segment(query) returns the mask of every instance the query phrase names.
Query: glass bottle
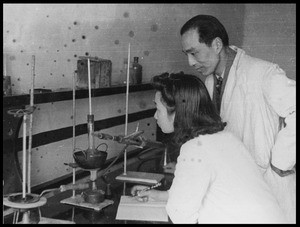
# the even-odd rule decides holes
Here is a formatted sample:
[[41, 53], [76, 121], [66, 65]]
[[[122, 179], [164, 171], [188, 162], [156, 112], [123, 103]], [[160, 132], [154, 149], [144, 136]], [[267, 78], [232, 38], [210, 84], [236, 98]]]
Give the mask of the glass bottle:
[[142, 82], [142, 66], [139, 64], [138, 59], [139, 59], [138, 57], [134, 57], [134, 61], [132, 65], [133, 71], [133, 79], [136, 85], [137, 84], [141, 84]]

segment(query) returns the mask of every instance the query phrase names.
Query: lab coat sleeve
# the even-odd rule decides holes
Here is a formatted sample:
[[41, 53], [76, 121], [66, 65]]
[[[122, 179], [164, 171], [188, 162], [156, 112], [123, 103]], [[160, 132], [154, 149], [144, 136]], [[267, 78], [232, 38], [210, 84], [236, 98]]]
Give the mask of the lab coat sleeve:
[[263, 84], [263, 89], [264, 95], [268, 103], [280, 117], [284, 118], [285, 126], [279, 132], [276, 138], [275, 143], [272, 149], [272, 154], [271, 161], [272, 165], [284, 171], [291, 170], [294, 166], [296, 162], [296, 81], [290, 79], [286, 76], [285, 72], [276, 65], [274, 65], [269, 72], [268, 72]]
[[210, 174], [210, 169], [207, 160], [201, 151], [201, 146], [196, 144], [184, 144], [181, 149], [180, 154], [178, 158], [176, 168], [172, 185], [169, 191], [169, 196], [166, 208], [168, 214], [171, 220], [174, 224], [185, 223], [197, 223], [202, 204], [203, 199], [207, 192], [210, 182], [211, 175]]

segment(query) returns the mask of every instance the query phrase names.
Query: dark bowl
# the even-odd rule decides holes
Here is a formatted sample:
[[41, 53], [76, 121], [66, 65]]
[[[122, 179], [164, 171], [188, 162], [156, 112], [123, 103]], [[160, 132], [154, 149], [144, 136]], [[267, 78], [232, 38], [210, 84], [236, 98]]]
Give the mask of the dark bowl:
[[102, 190], [95, 190], [89, 189], [83, 192], [82, 193], [82, 197], [84, 198], [85, 202], [93, 204], [95, 204], [103, 202], [105, 199], [105, 192]]
[[98, 150], [94, 150], [93, 152], [89, 150], [85, 150], [87, 151], [78, 151], [73, 154], [75, 161], [81, 168], [90, 170], [93, 169], [101, 169], [105, 163], [107, 156], [107, 152]]

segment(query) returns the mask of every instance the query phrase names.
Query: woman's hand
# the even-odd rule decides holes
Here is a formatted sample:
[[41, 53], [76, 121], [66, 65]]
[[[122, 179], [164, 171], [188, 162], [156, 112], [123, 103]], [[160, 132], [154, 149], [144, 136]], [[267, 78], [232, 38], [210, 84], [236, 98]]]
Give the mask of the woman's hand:
[[140, 185], [136, 185], [132, 187], [131, 191], [131, 195], [136, 197], [137, 200], [143, 202], [151, 201], [166, 200], [165, 195], [163, 195], [167, 192], [152, 189], [150, 190], [145, 190], [149, 188], [149, 186]]
[[131, 195], [136, 197], [137, 200], [143, 202], [147, 202], [149, 200], [150, 190], [147, 191], [145, 190], [149, 188], [149, 186], [140, 185], [136, 185], [132, 187], [131, 191]]

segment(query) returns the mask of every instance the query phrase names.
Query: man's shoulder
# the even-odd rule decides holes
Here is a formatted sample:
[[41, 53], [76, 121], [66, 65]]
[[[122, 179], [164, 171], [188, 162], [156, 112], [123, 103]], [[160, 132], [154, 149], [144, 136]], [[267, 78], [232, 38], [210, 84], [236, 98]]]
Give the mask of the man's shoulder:
[[247, 81], [252, 81], [252, 79], [257, 82], [264, 78], [270, 73], [268, 72], [272, 72], [272, 69], [278, 68], [278, 65], [274, 63], [258, 58], [250, 56], [245, 54], [245, 55], [241, 57], [238, 64], [236, 69], [239, 75], [243, 77], [248, 77]]
[[259, 58], [251, 56], [247, 54], [244, 54], [241, 58], [239, 62], [241, 64], [248, 66], [247, 68], [252, 69], [250, 68], [257, 67], [259, 68], [264, 67], [271, 67], [276, 64], [269, 61]]

